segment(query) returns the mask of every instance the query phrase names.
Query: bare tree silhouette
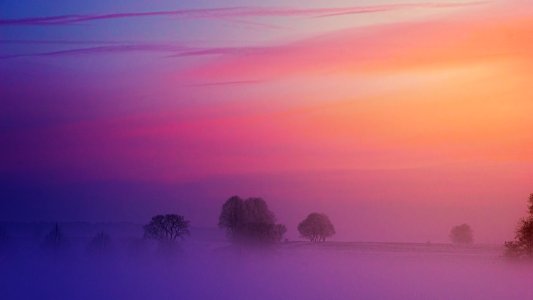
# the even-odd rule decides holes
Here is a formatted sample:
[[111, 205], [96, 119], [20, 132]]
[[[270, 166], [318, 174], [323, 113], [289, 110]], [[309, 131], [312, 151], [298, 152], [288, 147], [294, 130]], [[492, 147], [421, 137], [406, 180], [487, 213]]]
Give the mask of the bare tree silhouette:
[[161, 242], [172, 242], [179, 238], [183, 239], [186, 235], [190, 235], [189, 226], [190, 222], [186, 220], [183, 216], [175, 214], [169, 214], [165, 215], [158, 215], [153, 217], [150, 222], [143, 227], [144, 231], [144, 236], [145, 238], [157, 240]]
[[48, 249], [55, 250], [61, 249], [61, 248], [65, 247], [67, 240], [62, 231], [58, 223], [57, 222], [54, 226], [45, 237], [43, 242], [43, 246]]

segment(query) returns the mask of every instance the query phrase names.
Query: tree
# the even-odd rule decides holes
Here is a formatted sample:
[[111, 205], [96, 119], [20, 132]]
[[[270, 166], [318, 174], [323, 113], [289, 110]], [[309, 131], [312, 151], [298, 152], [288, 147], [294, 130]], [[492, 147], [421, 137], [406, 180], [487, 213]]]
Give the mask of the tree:
[[144, 231], [144, 237], [150, 239], [154, 239], [161, 242], [172, 242], [179, 238], [183, 239], [185, 235], [190, 235], [189, 228], [189, 221], [185, 220], [184, 216], [173, 214], [169, 214], [165, 215], [158, 215], [153, 217], [150, 222], [143, 227]]
[[510, 257], [533, 257], [533, 216], [529, 216], [529, 217], [522, 219], [516, 233], [515, 240], [505, 243], [506, 249], [506, 255]]
[[528, 210], [529, 214], [527, 217], [520, 220], [518, 228], [517, 228], [514, 241], [505, 242], [506, 256], [519, 258], [522, 257], [533, 257], [533, 193], [529, 195], [528, 204]]
[[237, 236], [239, 231], [243, 228], [245, 221], [245, 214], [244, 201], [238, 196], [231, 197], [223, 204], [221, 213], [219, 219], [218, 226], [225, 229], [228, 235], [232, 237]]
[[65, 246], [66, 242], [66, 239], [61, 229], [58, 224], [57, 222], [52, 229], [50, 231], [45, 237], [43, 244], [44, 247], [51, 249], [59, 249]]
[[282, 240], [284, 235], [287, 231], [287, 229], [285, 225], [281, 224], [275, 224], [273, 230], [272, 229], [273, 234], [272, 235], [273, 241], [278, 242], [279, 242]]
[[111, 245], [111, 237], [106, 233], [102, 231], [101, 231], [94, 236], [89, 243], [87, 247], [87, 250], [92, 253], [99, 254], [103, 253], [109, 250]]
[[452, 243], [457, 244], [465, 245], [472, 244], [473, 242], [473, 233], [471, 227], [467, 224], [462, 224], [460, 225], [454, 226], [451, 230], [449, 236], [452, 242]]
[[326, 238], [332, 236], [336, 233], [333, 225], [327, 215], [319, 213], [311, 213], [300, 223], [297, 228], [302, 237], [309, 239], [312, 242], [325, 242]]
[[244, 205], [245, 221], [248, 223], [254, 223], [275, 224], [275, 217], [273, 213], [269, 210], [268, 206], [265, 201], [261, 198], [249, 198], [244, 201]]
[[238, 242], [243, 241], [250, 242], [280, 242], [286, 231], [286, 227], [281, 224], [276, 224], [275, 215], [270, 211], [266, 202], [261, 198], [250, 198], [243, 200], [238, 196], [231, 197], [223, 204], [218, 223], [219, 227], [225, 229], [228, 235], [233, 241]]
[[533, 194], [532, 192], [529, 196], [528, 203], [528, 210], [530, 215], [533, 215]]

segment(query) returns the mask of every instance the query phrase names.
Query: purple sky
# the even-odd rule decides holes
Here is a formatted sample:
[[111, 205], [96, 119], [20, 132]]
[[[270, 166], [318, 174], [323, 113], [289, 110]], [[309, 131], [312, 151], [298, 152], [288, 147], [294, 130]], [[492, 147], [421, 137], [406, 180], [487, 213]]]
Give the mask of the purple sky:
[[499, 243], [512, 237], [517, 220], [524, 212], [533, 177], [531, 95], [533, 6], [526, 1], [335, 1], [331, 2], [301, 1], [140, 1], [97, 1], [1, 1], [0, 11], [0, 220], [40, 221], [71, 220], [144, 222], [153, 214], [172, 211], [188, 216], [194, 226], [215, 227], [220, 204], [232, 195], [265, 197], [281, 223], [287, 224], [289, 238], [297, 238], [296, 224], [312, 211], [326, 212], [336, 224], [338, 240], [446, 241], [449, 229], [455, 224], [471, 223], [478, 241]]

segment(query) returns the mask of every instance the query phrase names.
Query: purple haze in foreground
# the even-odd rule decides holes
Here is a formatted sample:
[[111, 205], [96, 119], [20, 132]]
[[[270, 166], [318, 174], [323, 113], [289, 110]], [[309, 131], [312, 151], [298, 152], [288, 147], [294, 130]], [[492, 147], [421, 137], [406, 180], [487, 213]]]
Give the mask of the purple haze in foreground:
[[[219, 231], [193, 229], [191, 238], [181, 243], [181, 249], [171, 254], [160, 250], [157, 245], [135, 237], [136, 230], [126, 230], [120, 235], [108, 224], [107, 230], [114, 232], [111, 250], [99, 256], [90, 255], [84, 250], [91, 230], [83, 232], [67, 231], [70, 236], [68, 247], [60, 253], [49, 253], [42, 250], [36, 237], [20, 236], [11, 244], [20, 251], [6, 251], [0, 257], [0, 299], [272, 299], [528, 299], [533, 297], [529, 282], [529, 267], [510, 263], [501, 257], [501, 247], [480, 246], [458, 247], [445, 244], [349, 243], [335, 242], [317, 245], [304, 242], [291, 242], [265, 249], [238, 249], [230, 245]], [[122, 224], [124, 228], [132, 229], [136, 226]]]

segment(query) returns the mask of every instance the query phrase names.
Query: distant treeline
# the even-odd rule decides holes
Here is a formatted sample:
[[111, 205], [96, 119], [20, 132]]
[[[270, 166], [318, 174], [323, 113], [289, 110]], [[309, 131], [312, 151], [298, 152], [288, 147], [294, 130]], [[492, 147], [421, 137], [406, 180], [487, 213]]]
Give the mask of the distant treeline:
[[[228, 238], [233, 244], [260, 245], [273, 244], [285, 241], [284, 236], [287, 230], [285, 225], [277, 223], [275, 215], [269, 208], [265, 200], [261, 198], [251, 198], [243, 199], [238, 196], [233, 196], [226, 200], [222, 206], [218, 221], [218, 226], [225, 231]], [[162, 214], [152, 217], [150, 221], [142, 227], [143, 231], [143, 239], [156, 241], [162, 246], [172, 246], [190, 235], [190, 221], [180, 214]], [[41, 238], [41, 246], [48, 251], [56, 251], [66, 248], [69, 243], [69, 239], [59, 223], [17, 223], [18, 227], [13, 223], [3, 223], [14, 227], [16, 231], [33, 232], [29, 234]], [[312, 213], [296, 227], [303, 238], [308, 239], [312, 242], [322, 242], [335, 234], [334, 226], [325, 214], [317, 213]], [[111, 247], [111, 235], [103, 229], [92, 236], [87, 245], [87, 250], [96, 253], [102, 253]], [[91, 223], [77, 222], [69, 223], [70, 227], [76, 227], [78, 231], [85, 232], [95, 231]], [[0, 225], [0, 249], [10, 242], [10, 234]], [[120, 223], [120, 230], [131, 232], [137, 228], [136, 224], [126, 223]], [[47, 232], [42, 232], [44, 226], [50, 226]], [[106, 223], [99, 223], [102, 228], [106, 228]]]
[[[228, 238], [234, 244], [260, 245], [273, 244], [285, 241], [284, 236], [287, 230], [286, 226], [277, 222], [275, 215], [269, 208], [265, 200], [256, 197], [243, 199], [238, 196], [232, 196], [223, 203], [218, 220], [218, 226], [225, 231]], [[152, 217], [150, 221], [142, 227], [143, 231], [142, 239], [155, 240], [161, 245], [171, 246], [190, 235], [190, 221], [180, 214], [163, 214]], [[528, 216], [520, 220], [515, 239], [505, 243], [506, 257], [519, 258], [533, 258], [533, 193], [529, 195], [528, 208]], [[324, 242], [336, 233], [334, 226], [326, 214], [313, 212], [298, 224], [297, 229], [301, 237], [315, 243]], [[63, 249], [69, 240], [57, 222], [47, 232], [41, 242], [43, 248], [49, 250]], [[104, 230], [99, 230], [90, 240], [87, 246], [88, 251], [96, 253], [104, 252], [111, 246], [111, 235]], [[471, 227], [466, 223], [452, 227], [450, 234], [450, 240], [455, 244], [473, 244], [473, 235]], [[0, 225], [0, 251], [6, 249], [11, 239], [9, 232]], [[42, 226], [35, 226], [35, 224], [41, 225], [46, 223], [22, 223], [26, 230], [33, 227], [36, 235], [41, 235]], [[136, 225], [125, 223], [121, 223], [123, 230], [131, 230]], [[87, 230], [87, 223], [79, 222], [74, 224]]]

